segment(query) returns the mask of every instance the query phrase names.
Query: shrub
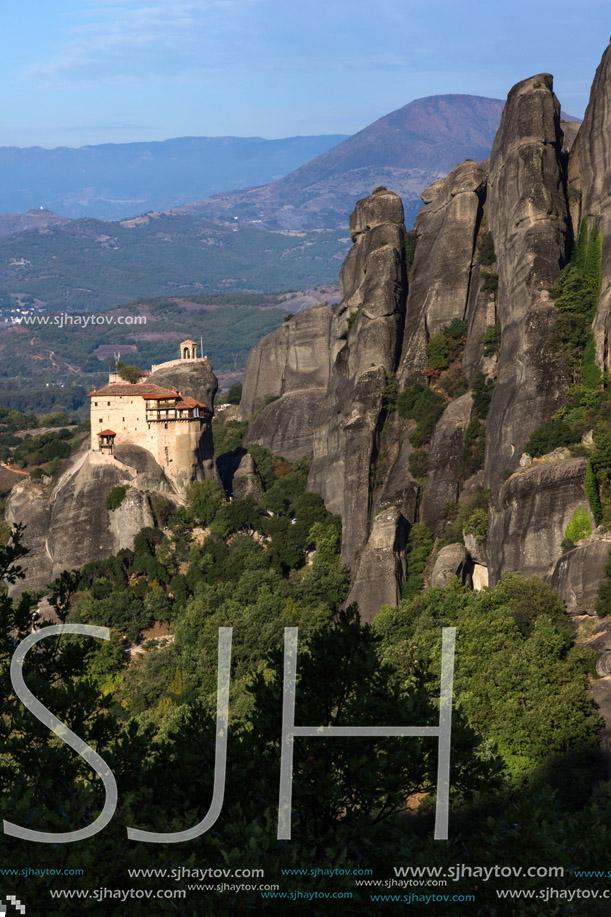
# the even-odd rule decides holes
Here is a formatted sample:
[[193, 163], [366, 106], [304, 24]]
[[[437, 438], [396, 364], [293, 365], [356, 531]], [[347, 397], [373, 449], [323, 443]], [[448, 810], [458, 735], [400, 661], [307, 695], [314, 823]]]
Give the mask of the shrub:
[[224, 538], [233, 533], [248, 530], [256, 530], [261, 516], [261, 511], [252, 497], [249, 496], [243, 499], [236, 499], [220, 508], [210, 526], [211, 530]]
[[415, 256], [417, 241], [417, 237], [415, 231], [410, 231], [405, 233], [405, 241], [404, 245], [406, 266], [407, 273], [409, 274], [413, 264]]
[[488, 380], [483, 372], [478, 372], [475, 376], [472, 383], [473, 405], [475, 413], [480, 420], [484, 420], [487, 416], [495, 384], [493, 380]]
[[488, 528], [488, 506], [490, 494], [490, 490], [481, 490], [471, 496], [461, 500], [451, 515], [452, 517], [446, 526], [437, 547], [443, 547], [449, 544], [462, 542], [464, 533], [473, 534], [478, 541], [484, 541]]
[[494, 294], [498, 293], [498, 274], [488, 271], [482, 269], [480, 275], [482, 281], [480, 289], [483, 293]]
[[573, 544], [589, 536], [592, 530], [591, 522], [589, 516], [585, 507], [577, 507], [573, 514], [565, 532], [565, 539]]
[[239, 404], [242, 396], [242, 390], [243, 388], [242, 383], [233, 383], [228, 390], [225, 396], [225, 402], [229, 404]]
[[426, 476], [428, 464], [428, 454], [426, 450], [420, 449], [418, 450], [414, 450], [409, 454], [408, 463], [409, 471], [415, 479], [420, 480]]
[[449, 358], [450, 350], [448, 342], [445, 336], [441, 333], [437, 333], [432, 335], [427, 345], [427, 361], [428, 369], [434, 371], [440, 371], [449, 367]]
[[415, 420], [417, 425], [416, 431], [412, 433], [410, 439], [413, 445], [417, 447], [429, 442], [436, 424], [441, 416], [445, 408], [445, 403], [442, 397], [433, 390], [420, 383], [415, 383], [412, 387], [399, 394], [397, 398], [397, 409], [402, 418]]
[[610, 552], [604, 569], [605, 577], [598, 586], [597, 597], [595, 605], [595, 612], [600, 617], [606, 617], [611, 615], [611, 552]]
[[349, 335], [358, 314], [359, 310], [358, 309], [351, 313], [350, 313], [347, 319], [347, 335]]
[[468, 383], [465, 375], [460, 366], [454, 364], [442, 377], [439, 381], [439, 385], [443, 390], [450, 400], [454, 400], [468, 391]]
[[599, 525], [602, 520], [602, 509], [600, 500], [598, 483], [591, 459], [588, 459], [584, 484], [584, 490], [592, 513], [596, 524]]
[[219, 418], [214, 418], [212, 425], [215, 455], [217, 459], [222, 455], [232, 452], [241, 447], [243, 438], [248, 428], [248, 422], [231, 421], [224, 421]]
[[534, 457], [539, 457], [548, 453], [557, 448], [568, 446], [577, 442], [581, 439], [581, 435], [570, 427], [564, 419], [556, 417], [531, 434], [524, 448], [525, 452]]
[[428, 558], [433, 548], [434, 541], [432, 533], [423, 523], [414, 523], [409, 531], [406, 554], [407, 572], [406, 581], [402, 589], [402, 597], [409, 599], [420, 593], [424, 585], [423, 575]]
[[111, 489], [106, 499], [105, 506], [109, 511], [113, 511], [121, 505], [124, 499], [128, 489], [128, 485], [117, 485]]
[[550, 294], [555, 303], [558, 313], [554, 327], [552, 341], [555, 347], [561, 351], [567, 369], [572, 372], [580, 371], [585, 385], [596, 386], [600, 379], [594, 360], [594, 344], [591, 334], [591, 326], [598, 302], [601, 278], [602, 235], [598, 228], [598, 222], [595, 218], [590, 228], [589, 219], [583, 218], [578, 237], [569, 262], [561, 272]]
[[120, 359], [116, 364], [116, 370], [120, 377], [131, 384], [135, 384], [139, 381], [141, 374], [140, 368], [134, 365], [130, 365], [126, 366]]
[[479, 247], [480, 262], [482, 265], [489, 266], [496, 261], [496, 255], [492, 235], [490, 231], [486, 231], [481, 237]]
[[487, 509], [477, 508], [471, 512], [464, 525], [463, 530], [463, 534], [472, 534], [475, 538], [476, 542], [480, 543], [484, 541], [487, 535], [489, 522]]
[[488, 326], [482, 336], [481, 341], [483, 345], [483, 352], [485, 357], [494, 356], [498, 351], [500, 347], [501, 333], [500, 326], [497, 324]]
[[465, 431], [461, 459], [459, 474], [461, 481], [470, 477], [482, 468], [484, 463], [485, 449], [485, 425], [475, 417], [469, 423]]
[[209, 478], [203, 481], [192, 481], [187, 490], [188, 513], [191, 520], [203, 525], [208, 525], [215, 517], [217, 513], [225, 503], [225, 495], [222, 487], [216, 480]]

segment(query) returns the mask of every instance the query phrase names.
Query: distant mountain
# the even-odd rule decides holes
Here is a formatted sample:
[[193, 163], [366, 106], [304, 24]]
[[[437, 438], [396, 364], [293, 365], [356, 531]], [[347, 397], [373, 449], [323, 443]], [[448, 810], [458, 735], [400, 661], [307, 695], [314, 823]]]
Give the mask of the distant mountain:
[[[472, 96], [449, 95], [418, 100], [386, 116], [276, 182], [250, 189], [220, 194], [185, 206], [159, 210], [121, 221], [71, 220], [65, 222], [44, 210], [0, 216], [0, 288], [0, 313], [32, 303], [41, 308], [101, 310], [140, 296], [173, 296], [179, 293], [256, 292], [305, 288], [334, 281], [348, 246], [347, 220], [356, 200], [367, 196], [376, 186], [383, 184], [402, 195], [408, 228], [421, 205], [420, 194], [425, 186], [446, 174], [458, 161], [487, 159], [504, 105], [503, 101]], [[135, 166], [124, 180], [141, 181]], [[141, 168], [154, 169], [146, 157]], [[29, 221], [22, 228], [18, 219]]]
[[[401, 195], [406, 212], [406, 224], [410, 226], [421, 205], [420, 196], [422, 190], [433, 181], [444, 176], [456, 163], [468, 159], [480, 160], [488, 157], [505, 101], [476, 96], [454, 94], [433, 96], [417, 100], [379, 119], [361, 131], [274, 183], [248, 190], [222, 194], [179, 208], [181, 213], [197, 213], [213, 219], [261, 221], [263, 227], [275, 229], [345, 228], [348, 216], [357, 200], [368, 195], [377, 185], [384, 184]], [[578, 120], [563, 113], [562, 117], [568, 120]]]
[[0, 237], [31, 230], [39, 230], [51, 226], [60, 226], [70, 222], [69, 218], [58, 215], [40, 206], [39, 208], [30, 210], [25, 213], [0, 213]]
[[228, 137], [185, 137], [160, 142], [109, 144], [76, 148], [61, 147], [57, 149], [0, 147], [0, 173], [3, 179], [0, 191], [0, 211], [22, 211], [42, 206], [70, 217], [93, 217], [103, 219], [119, 219], [147, 211], [165, 209], [221, 191], [268, 183], [290, 172], [344, 140], [346, 136], [338, 134], [267, 140], [257, 137], [242, 138]]

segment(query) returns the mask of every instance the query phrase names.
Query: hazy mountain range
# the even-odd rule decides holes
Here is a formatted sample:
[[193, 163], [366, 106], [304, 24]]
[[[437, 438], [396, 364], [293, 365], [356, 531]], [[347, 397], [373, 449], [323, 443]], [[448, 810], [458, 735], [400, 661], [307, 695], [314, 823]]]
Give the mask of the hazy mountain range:
[[[444, 95], [417, 100], [389, 114], [274, 182], [209, 196], [192, 203], [157, 209], [133, 205], [139, 216], [117, 221], [60, 218], [46, 209], [48, 197], [27, 214], [0, 214], [0, 303], [3, 309], [31, 297], [40, 308], [102, 309], [143, 296], [171, 295], [188, 292], [252, 292], [306, 288], [334, 281], [349, 242], [346, 227], [355, 202], [383, 184], [403, 196], [406, 226], [410, 227], [421, 204], [420, 194], [427, 185], [445, 175], [457, 161], [487, 159], [504, 108], [503, 101], [474, 96]], [[123, 196], [136, 198], [136, 186], [169, 200], [194, 195], [194, 170], [198, 162], [202, 188], [223, 172], [235, 175], [234, 183], [249, 181], [258, 169], [286, 169], [292, 156], [304, 156], [308, 143], [321, 147], [338, 138], [322, 137], [280, 141], [199, 139], [152, 144], [130, 144], [37, 153], [56, 155], [55, 170], [39, 168], [37, 180], [42, 181], [45, 174], [68, 178], [68, 157], [84, 155], [90, 165], [97, 161], [103, 178], [123, 185]], [[13, 164], [0, 162], [8, 186], [33, 152], [14, 150]], [[82, 187], [81, 176], [75, 166], [71, 187]], [[192, 166], [180, 170], [180, 149]], [[156, 154], [139, 156], [135, 149], [155, 148]]]
[[345, 134], [267, 140], [257, 137], [184, 137], [159, 142], [113, 143], [72, 148], [62, 147], [53, 149], [0, 147], [0, 173], [3, 177], [0, 193], [0, 211], [22, 211], [42, 207], [73, 218], [86, 217], [114, 220], [151, 210], [164, 209], [221, 191], [268, 183], [292, 171], [345, 139]]
[[406, 212], [406, 222], [409, 226], [421, 205], [420, 194], [424, 187], [446, 174], [455, 164], [467, 158], [478, 160], [487, 158], [501, 118], [504, 101], [465, 95], [440, 95], [417, 100], [383, 117], [278, 181], [259, 188], [222, 193], [179, 209], [184, 213], [198, 213], [214, 219], [233, 218], [261, 220], [267, 228], [284, 229], [345, 227], [347, 218], [357, 200], [369, 194], [376, 185], [383, 184], [401, 194]]

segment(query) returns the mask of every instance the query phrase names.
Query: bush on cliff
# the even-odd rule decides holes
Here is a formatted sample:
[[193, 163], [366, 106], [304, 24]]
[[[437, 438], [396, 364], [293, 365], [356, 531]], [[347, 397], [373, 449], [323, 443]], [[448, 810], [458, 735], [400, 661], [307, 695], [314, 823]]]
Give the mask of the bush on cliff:
[[117, 485], [111, 489], [106, 499], [105, 504], [107, 510], [113, 511], [120, 507], [126, 495], [128, 489], [128, 485]]
[[412, 387], [399, 394], [397, 398], [397, 408], [401, 417], [415, 420], [417, 425], [416, 429], [410, 436], [411, 442], [416, 448], [429, 442], [435, 427], [445, 408], [444, 399], [436, 392], [421, 383], [415, 383]]

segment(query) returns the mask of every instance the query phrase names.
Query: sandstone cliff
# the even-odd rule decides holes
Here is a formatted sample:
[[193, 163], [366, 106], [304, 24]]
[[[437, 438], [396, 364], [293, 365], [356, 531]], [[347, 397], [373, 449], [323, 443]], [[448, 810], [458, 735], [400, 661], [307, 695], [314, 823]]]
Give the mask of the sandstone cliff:
[[505, 470], [515, 468], [530, 434], [545, 422], [561, 404], [568, 381], [559, 358], [550, 345], [551, 330], [556, 310], [548, 292], [565, 262], [569, 248], [568, 212], [561, 155], [560, 106], [553, 93], [551, 75], [541, 74], [517, 84], [510, 92], [490, 158], [489, 185], [489, 219], [498, 259], [498, 313], [501, 335], [497, 383], [493, 395], [486, 435], [485, 485], [496, 490]]
[[578, 222], [581, 217], [598, 217], [603, 238], [601, 295], [594, 325], [597, 361], [600, 367], [609, 370], [611, 366], [611, 266], [611, 147], [609, 140], [611, 125], [611, 46], [606, 49], [595, 75], [584, 119], [571, 149], [568, 169], [569, 191], [576, 235]]
[[[545, 577], [562, 556], [564, 533], [575, 509], [588, 506], [583, 489], [586, 459], [562, 456], [518, 468], [527, 441], [564, 403], [570, 377], [552, 338], [558, 309], [549, 292], [567, 262], [580, 216], [599, 214], [603, 236], [603, 293], [594, 326], [599, 365], [610, 366], [607, 326], [611, 304], [606, 285], [611, 279], [609, 182], [611, 178], [610, 50], [605, 52], [583, 126], [563, 125], [550, 74], [538, 74], [517, 84], [509, 93], [489, 161], [462, 163], [422, 192], [423, 207], [415, 221], [415, 256], [408, 258], [400, 199], [383, 188], [358, 203], [349, 222], [353, 245], [341, 270], [341, 303], [335, 308], [320, 306], [317, 316], [300, 316], [257, 344], [249, 358], [240, 413], [243, 420], [259, 410], [245, 442], [257, 442], [290, 459], [307, 452], [313, 459], [308, 484], [343, 521], [342, 556], [353, 574], [349, 601], [358, 601], [364, 618], [372, 619], [382, 602], [397, 603], [407, 573], [410, 527], [420, 520], [437, 536], [448, 523], [448, 507], [490, 491], [489, 529], [477, 538], [465, 531], [465, 548], [453, 547], [464, 579], [475, 584], [493, 583], [511, 569]], [[417, 383], [433, 389], [444, 410], [427, 441], [395, 399]], [[452, 357], [453, 382], [431, 362], [430, 344], [454, 322], [464, 331], [459, 363]], [[409, 470], [416, 434], [419, 448], [418, 481]]]
[[[156, 479], [166, 491], [170, 490], [161, 470], [145, 450], [130, 446], [132, 462], [137, 452], [148, 467], [146, 475], [138, 481], [138, 471], [126, 464], [92, 464], [86, 451], [75, 458], [54, 486], [43, 486], [28, 479], [14, 487], [7, 504], [7, 522], [22, 522], [26, 527], [24, 540], [30, 551], [26, 561], [27, 581], [18, 581], [13, 591], [18, 592], [24, 589], [42, 589], [65, 569], [77, 569], [87, 562], [105, 558], [123, 548], [132, 548], [134, 537], [142, 527], [155, 525], [147, 490], [138, 484], [150, 485]], [[106, 509], [106, 500], [111, 489], [124, 484], [128, 489], [122, 504], [114, 511]], [[153, 476], [153, 464], [158, 474]]]

